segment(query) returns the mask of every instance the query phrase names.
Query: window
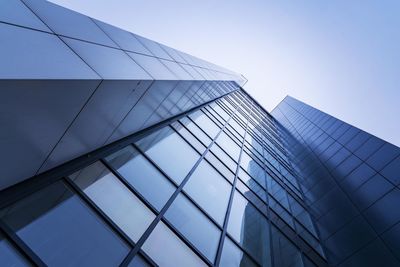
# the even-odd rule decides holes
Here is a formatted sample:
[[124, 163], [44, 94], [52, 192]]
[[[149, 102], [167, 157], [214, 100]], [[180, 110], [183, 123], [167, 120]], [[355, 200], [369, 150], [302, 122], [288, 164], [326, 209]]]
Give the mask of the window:
[[213, 138], [217, 135], [220, 130], [220, 128], [205, 114], [200, 110], [195, 112], [194, 112], [189, 115], [190, 118], [204, 131], [212, 138]]
[[233, 183], [234, 177], [234, 173], [227, 167], [212, 153], [206, 153], [205, 158], [206, 158], [208, 162], [210, 162], [212, 166], [216, 169], [227, 179], [232, 183]]
[[[175, 186], [165, 178], [163, 174], [147, 160], [147, 159], [131, 146], [129, 146], [111, 155], [106, 158], [107, 162], [112, 166], [145, 198], [159, 211], [160, 211], [175, 190]], [[157, 194], [153, 193], [157, 191]]]
[[77, 172], [69, 177], [74, 181], [97, 206], [101, 209], [136, 243], [141, 236], [153, 220], [155, 216], [142, 202], [111, 173], [101, 163], [97, 162], [84, 169]]
[[224, 220], [230, 194], [231, 186], [210, 164], [203, 160], [196, 169], [183, 189], [212, 217], [222, 226]]
[[128, 267], [150, 267], [153, 266], [148, 263], [147, 262], [140, 254], [137, 254], [132, 260], [129, 264]]
[[241, 161], [240, 165], [248, 172], [242, 176], [247, 175], [247, 173], [258, 182], [262, 187], [266, 188], [265, 179], [265, 170], [254, 160], [246, 153], [242, 153]]
[[[217, 144], [213, 144], [211, 147], [211, 152], [221, 161], [233, 172], [235, 173], [237, 168], [237, 163], [224, 152]], [[207, 152], [206, 156], [208, 154]]]
[[112, 232], [80, 199], [61, 182], [56, 182], [45, 188], [32, 194], [16, 203], [2, 212], [2, 219], [48, 266], [115, 266], [120, 264], [129, 251], [127, 245]]
[[239, 146], [224, 132], [222, 132], [218, 137], [216, 141], [222, 148], [225, 152], [231, 156], [234, 160], [238, 161], [240, 150], [241, 150]]
[[5, 239], [3, 235], [0, 233], [0, 266], [8, 266], [17, 267], [30, 266], [30, 265], [11, 244], [11, 243]]
[[243, 139], [245, 131], [245, 130], [240, 124], [236, 122], [236, 120], [232, 118], [229, 122], [229, 123], [242, 137]]
[[287, 267], [292, 266], [303, 266], [300, 252], [278, 229], [271, 225], [272, 229], [272, 238], [273, 246], [274, 264], [277, 266]]
[[267, 195], [265, 190], [253, 179], [244, 171], [240, 168], [238, 176], [240, 180], [244, 182], [247, 186], [249, 188], [255, 193], [256, 193], [265, 203], [267, 199]]
[[166, 127], [138, 141], [136, 144], [153, 160], [178, 184], [180, 184], [199, 158], [199, 154], [192, 149], [189, 144], [188, 144], [170, 128]]
[[171, 206], [166, 212], [165, 217], [191, 242], [212, 262], [214, 262], [220, 235], [220, 230], [193, 204], [181, 193], [174, 201]]
[[[205, 148], [204, 146], [207, 146], [211, 143], [211, 140], [209, 136], [204, 133], [201, 129], [190, 120], [186, 117], [184, 117], [180, 119], [180, 121], [190, 132], [191, 133], [199, 139], [203, 145], [204, 145], [202, 151], [200, 152], [204, 152]], [[180, 125], [182, 124], [177, 123], [173, 124], [178, 131], [183, 136], [185, 136], [183, 126]], [[192, 142], [192, 146], [193, 144], [195, 142]]]
[[228, 120], [230, 116], [229, 117], [228, 113], [223, 110], [219, 105], [215, 105], [214, 107], [213, 105], [213, 110], [222, 118], [226, 121], [227, 120]]
[[142, 248], [159, 266], [171, 267], [182, 266], [207, 266], [201, 259], [168, 228], [164, 223], [160, 222], [155, 228], [143, 245]]
[[228, 238], [226, 237], [224, 241], [224, 243], [219, 267], [256, 267], [257, 265], [238, 247]]
[[234, 196], [228, 227], [228, 233], [231, 234], [234, 239], [242, 245], [244, 249], [258, 261], [262, 266], [270, 266], [270, 257], [269, 253], [270, 249], [269, 232], [269, 225], [265, 217], [251, 204], [239, 193], [236, 191]]

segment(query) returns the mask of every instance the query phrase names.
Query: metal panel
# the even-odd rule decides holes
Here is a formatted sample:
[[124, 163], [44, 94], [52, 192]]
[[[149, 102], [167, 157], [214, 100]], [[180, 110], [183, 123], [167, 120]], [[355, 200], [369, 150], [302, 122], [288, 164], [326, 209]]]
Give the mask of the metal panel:
[[151, 79], [151, 77], [137, 64], [124, 52], [118, 49], [109, 48], [104, 46], [93, 44], [64, 37], [61, 38], [78, 54], [82, 57], [84, 61], [88, 64], [105, 79], [129, 79], [142, 80]]
[[40, 170], [42, 172], [88, 152], [96, 149], [102, 146], [127, 114], [133, 107], [148, 88], [150, 81], [103, 81], [102, 83], [88, 102], [55, 148], [46, 162]]
[[57, 34], [89, 41], [109, 46], [117, 46], [89, 17], [84, 15], [57, 5], [47, 1], [27, 0], [23, 0], [33, 11], [33, 12], [45, 22], [49, 28]]
[[0, 189], [7, 187], [35, 174], [46, 158], [73, 120], [97, 86], [100, 81], [70, 81], [66, 80], [62, 81], [52, 81], [30, 80], [22, 81], [0, 81], [0, 124], [5, 131], [0, 131], [0, 149], [2, 152], [0, 158], [1, 163], [0, 172]]
[[152, 77], [157, 80], [176, 80], [179, 78], [173, 73], [164, 65], [163, 65], [159, 59], [151, 56], [147, 56], [135, 53], [128, 52], [129, 56], [133, 59], [142, 67], [149, 72]]
[[132, 33], [129, 32], [109, 24], [107, 24], [101, 21], [93, 19], [96, 24], [118, 45], [121, 49], [130, 51], [143, 54], [152, 55], [152, 53], [137, 40]]
[[176, 86], [178, 82], [176, 81], [155, 81], [152, 85], [143, 96], [140, 100], [124, 119], [122, 122], [106, 143], [110, 143], [123, 137], [133, 133], [143, 128], [143, 125], [148, 118], [154, 113], [159, 105]]
[[21, 1], [17, 0], [2, 0], [0, 3], [0, 21], [10, 23], [43, 31], [51, 32], [51, 30], [38, 19], [38, 17], [29, 10]]
[[189, 74], [179, 63], [171, 61], [160, 59], [161, 62], [176, 75], [179, 79], [180, 80], [192, 80], [195, 78]]
[[5, 24], [0, 24], [0, 44], [1, 42], [0, 56], [2, 63], [0, 66], [0, 78], [5, 79], [76, 79], [99, 79], [100, 77], [93, 71], [72, 51], [57, 37], [51, 34]]
[[154, 56], [161, 58], [162, 58], [170, 60], [174, 60], [167, 54], [169, 53], [165, 52], [157, 42], [153, 41], [141, 36], [134, 34], [134, 35], [147, 49], [151, 51]]

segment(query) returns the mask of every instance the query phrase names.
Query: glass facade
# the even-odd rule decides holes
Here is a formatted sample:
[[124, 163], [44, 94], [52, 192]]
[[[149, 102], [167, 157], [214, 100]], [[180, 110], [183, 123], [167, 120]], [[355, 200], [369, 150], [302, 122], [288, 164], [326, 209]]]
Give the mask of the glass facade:
[[[26, 191], [1, 209], [1, 221], [5, 228], [4, 247], [15, 262], [42, 262], [47, 265], [81, 265], [94, 264], [100, 266], [153, 266], [300, 266], [327, 265], [325, 255], [302, 195], [271, 117], [264, 111], [243, 91], [237, 91], [185, 114], [170, 122], [132, 137], [129, 142], [117, 146], [73, 171], [57, 177], [51, 177], [51, 181]], [[15, 237], [18, 250], [7, 240]]]
[[[350, 125], [291, 97], [286, 97], [275, 109], [272, 113], [281, 126], [280, 133], [290, 155], [292, 167], [297, 171], [301, 189], [304, 193], [303, 200], [310, 208], [314, 224], [318, 230], [320, 239], [323, 244], [328, 261], [335, 266], [399, 266], [400, 252], [400, 237], [399, 233], [400, 213], [397, 204], [400, 200], [399, 176], [400, 170], [400, 148], [384, 141], [368, 133]], [[298, 216], [306, 225], [310, 225], [308, 216], [303, 216], [301, 212]]]
[[[7, 41], [5, 49], [0, 50], [0, 56], [19, 55], [18, 49], [32, 51], [21, 62], [25, 63], [15, 77], [9, 74], [10, 68], [0, 68], [0, 78], [32, 78], [44, 80], [1, 80], [0, 98], [9, 100], [0, 109], [16, 122], [5, 121], [6, 138], [0, 138], [3, 157], [0, 172], [0, 266], [225, 266], [229, 267], [400, 266], [400, 211], [397, 204], [400, 200], [400, 149], [388, 143], [290, 97], [285, 98], [270, 114], [241, 88], [243, 77], [213, 64], [134, 34], [44, 1], [12, 0], [0, 11], [0, 31]], [[65, 71], [60, 73], [58, 62], [65, 62]], [[35, 65], [38, 57], [44, 59]]]

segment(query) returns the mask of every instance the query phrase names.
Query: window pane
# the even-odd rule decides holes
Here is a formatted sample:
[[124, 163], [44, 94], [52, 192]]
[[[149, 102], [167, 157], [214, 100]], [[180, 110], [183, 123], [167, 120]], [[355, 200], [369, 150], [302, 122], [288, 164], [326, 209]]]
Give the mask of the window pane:
[[225, 121], [229, 119], [230, 116], [218, 105], [214, 105], [216, 106], [213, 106], [214, 111], [221, 117], [225, 120]]
[[97, 206], [101, 209], [135, 242], [139, 239], [155, 217], [155, 216], [150, 210], [103, 165], [99, 161], [70, 176], [74, 181], [86, 194], [89, 198], [95, 202]]
[[228, 227], [228, 233], [232, 235], [236, 241], [240, 243], [246, 251], [256, 259], [262, 266], [270, 266], [270, 260], [269, 229], [269, 225], [265, 217], [239, 193], [236, 191], [234, 196]]
[[15, 267], [30, 266], [30, 265], [10, 243], [10, 242], [5, 239], [0, 232], [0, 266], [4, 266], [5, 267], [10, 266]]
[[208, 163], [206, 161], [202, 161], [196, 169], [185, 186], [184, 189], [201, 207], [221, 225], [223, 225], [227, 206], [231, 189], [231, 185]]
[[197, 112], [192, 113], [188, 116], [201, 128], [212, 138], [213, 138], [217, 135], [220, 130], [220, 128], [206, 115], [201, 111], [197, 111]]
[[273, 246], [274, 264], [277, 266], [287, 267], [292, 266], [297, 266], [301, 267], [303, 266], [300, 252], [297, 247], [290, 242], [278, 229], [272, 226], [272, 238]]
[[231, 171], [235, 173], [237, 168], [237, 163], [228, 156], [218, 145], [214, 144], [213, 144], [211, 148], [212, 153], [228, 167]]
[[199, 138], [202, 143], [207, 146], [211, 143], [211, 138], [207, 135], [196, 125], [190, 120], [186, 117], [185, 117], [180, 120], [189, 130], [194, 135], [198, 138]]
[[246, 153], [242, 153], [241, 161], [240, 165], [242, 166], [244, 170], [246, 170], [248, 174], [256, 180], [259, 184], [265, 188], [266, 188], [265, 181], [265, 171], [261, 166]]
[[185, 244], [167, 227], [164, 223], [160, 222], [153, 231], [143, 245], [142, 248], [159, 266], [171, 267], [182, 266], [206, 266], [206, 264]]
[[221, 257], [220, 265], [218, 266], [223, 267], [254, 267], [258, 266], [245, 254], [244, 254], [242, 250], [237, 247], [230, 239], [226, 237], [225, 239]]
[[166, 127], [138, 141], [137, 145], [153, 160], [175, 181], [180, 184], [199, 158], [199, 154], [192, 149], [187, 143], [170, 128]]
[[[143, 196], [159, 211], [160, 211], [175, 190], [175, 186], [165, 178], [163, 174], [147, 160], [147, 159], [131, 146], [129, 146], [121, 150], [106, 158], [107, 161]], [[157, 194], [153, 193], [157, 191]]]
[[229, 122], [229, 123], [243, 138], [245, 131], [245, 130], [240, 124], [236, 122], [236, 120], [232, 118]]
[[228, 168], [212, 153], [207, 153], [205, 157], [206, 158], [208, 162], [210, 162], [212, 166], [216, 169], [226, 178], [232, 183], [233, 183], [234, 177], [234, 173]]
[[267, 199], [267, 195], [265, 190], [253, 179], [244, 171], [240, 168], [238, 176], [241, 181], [242, 181], [255, 193], [264, 201], [268, 200]]
[[191, 242], [212, 262], [214, 261], [218, 245], [220, 234], [220, 230], [194, 205], [184, 195], [180, 194], [174, 201], [170, 208], [166, 211], [165, 217]]
[[147, 262], [140, 254], [137, 254], [129, 264], [128, 267], [150, 267], [152, 266], [148, 263]]
[[78, 196], [74, 195], [62, 182], [57, 182], [19, 201], [2, 212], [2, 218], [7, 225], [15, 231], [20, 238], [48, 265], [53, 266], [115, 266], [121, 263], [128, 252], [128, 248], [125, 243], [121, 240], [91, 211], [82, 203]]
[[[188, 130], [181, 125], [183, 124], [176, 122], [174, 122], [170, 124], [180, 135], [183, 139], [195, 148], [197, 152], [201, 154], [205, 151], [206, 147], [204, 144], [208, 145], [210, 143], [211, 143], [211, 139], [210, 139], [203, 133], [204, 137], [208, 138], [209, 140], [209, 143], [204, 143], [200, 142], [197, 138], [201, 138], [200, 133], [197, 133], [193, 132], [193, 134]], [[198, 128], [197, 127], [198, 131], [202, 133], [200, 129]], [[191, 125], [195, 125], [192, 122]]]
[[225, 132], [222, 132], [218, 137], [216, 141], [222, 148], [225, 152], [231, 156], [234, 160], [238, 161], [239, 154], [241, 149], [240, 148]]
[[288, 201], [287, 194], [286, 190], [278, 183], [273, 179], [271, 181], [271, 187], [269, 188], [274, 198], [283, 206], [287, 209], [289, 209], [289, 205]]

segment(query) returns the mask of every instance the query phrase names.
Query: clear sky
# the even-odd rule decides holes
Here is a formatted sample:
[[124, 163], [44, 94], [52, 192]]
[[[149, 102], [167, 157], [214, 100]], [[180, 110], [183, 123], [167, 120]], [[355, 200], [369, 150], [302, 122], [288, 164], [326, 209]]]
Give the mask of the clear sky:
[[287, 94], [292, 96], [400, 147], [400, 1], [337, 0], [331, 1], [309, 0], [305, 1], [233, 0], [111, 0], [51, 0], [61, 5], [210, 61], [242, 74], [249, 80], [244, 88], [270, 112]]

